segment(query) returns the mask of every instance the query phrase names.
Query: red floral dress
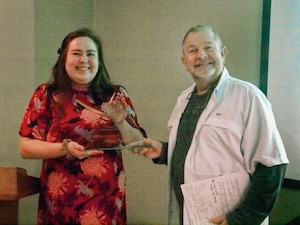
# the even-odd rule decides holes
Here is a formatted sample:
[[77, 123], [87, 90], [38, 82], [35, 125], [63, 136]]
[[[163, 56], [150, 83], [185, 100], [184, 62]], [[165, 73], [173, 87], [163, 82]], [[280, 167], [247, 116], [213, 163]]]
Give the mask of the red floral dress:
[[[122, 161], [121, 153], [118, 151], [108, 151], [102, 154], [82, 159], [62, 157], [53, 159], [44, 159], [40, 175], [41, 187], [38, 214], [38, 224], [49, 225], [47, 224], [60, 225], [70, 224], [95, 225], [126, 224], [125, 181], [125, 174]], [[64, 102], [65, 113], [65, 117], [58, 121], [56, 108], [50, 103], [57, 100], [57, 94], [53, 94], [50, 99], [47, 96], [47, 85], [42, 83], [33, 94], [21, 125], [19, 134], [22, 136], [52, 142], [61, 142], [65, 139], [71, 139], [88, 148], [99, 147], [108, 147], [119, 146], [121, 143], [121, 138], [118, 130], [111, 120], [106, 117], [101, 111], [101, 105], [96, 105], [90, 93], [87, 88], [77, 87], [73, 87], [72, 98], [68, 99]], [[125, 95], [128, 106], [129, 117], [133, 120], [135, 125], [137, 125], [137, 121], [133, 107], [125, 91]], [[102, 113], [96, 113], [78, 103], [81, 102], [99, 110]], [[123, 89], [118, 87], [115, 91], [122, 91]]]

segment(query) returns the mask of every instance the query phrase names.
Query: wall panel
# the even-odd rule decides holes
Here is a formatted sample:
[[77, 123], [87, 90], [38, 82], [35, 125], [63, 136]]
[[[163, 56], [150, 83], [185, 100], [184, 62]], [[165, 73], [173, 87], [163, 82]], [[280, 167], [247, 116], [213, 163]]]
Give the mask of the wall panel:
[[[220, 32], [229, 51], [226, 64], [232, 75], [259, 85], [261, 28], [262, 18], [262, 1], [258, 0], [253, 1], [235, 0], [193, 0], [189, 1], [171, 0], [138, 0], [117, 0], [113, 1], [97, 0], [95, 6], [95, 29], [102, 39], [104, 44], [104, 54], [108, 68], [114, 81], [123, 85], [127, 88], [137, 112], [140, 123], [146, 130], [149, 136], [163, 140], [168, 139], [167, 121], [174, 106], [177, 96], [181, 91], [192, 83], [190, 76], [185, 70], [181, 62], [181, 41], [186, 31], [192, 26], [199, 24], [209, 24], [215, 27]], [[125, 168], [127, 172], [127, 191], [129, 224], [165, 224], [167, 200], [167, 167], [154, 165], [151, 161], [128, 153], [124, 153]]]

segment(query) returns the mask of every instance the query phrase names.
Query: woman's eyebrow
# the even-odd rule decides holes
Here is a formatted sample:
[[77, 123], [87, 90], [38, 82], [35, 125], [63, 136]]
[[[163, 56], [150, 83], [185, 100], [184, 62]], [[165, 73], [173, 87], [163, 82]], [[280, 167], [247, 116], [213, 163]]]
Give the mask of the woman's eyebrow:
[[[72, 49], [69, 51], [74, 52], [84, 52], [83, 50], [77, 49]], [[96, 54], [97, 51], [93, 49], [89, 49], [85, 51], [86, 52], [95, 52]]]

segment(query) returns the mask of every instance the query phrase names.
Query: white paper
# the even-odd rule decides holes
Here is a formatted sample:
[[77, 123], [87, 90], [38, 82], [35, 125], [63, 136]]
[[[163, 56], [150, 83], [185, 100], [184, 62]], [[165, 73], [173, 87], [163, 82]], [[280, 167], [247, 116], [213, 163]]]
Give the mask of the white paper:
[[239, 202], [243, 196], [249, 183], [249, 176], [246, 171], [242, 171], [214, 178], [196, 182], [187, 184], [182, 184], [181, 187], [183, 193], [185, 206], [187, 207], [188, 214], [190, 221], [190, 225], [210, 225], [212, 224], [209, 219], [226, 214], [228, 212], [234, 209]]

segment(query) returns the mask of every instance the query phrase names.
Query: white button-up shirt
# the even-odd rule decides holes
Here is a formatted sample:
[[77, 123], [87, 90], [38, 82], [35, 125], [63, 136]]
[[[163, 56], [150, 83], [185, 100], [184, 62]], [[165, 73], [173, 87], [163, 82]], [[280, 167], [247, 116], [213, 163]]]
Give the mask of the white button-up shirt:
[[[288, 163], [287, 157], [282, 140], [276, 126], [274, 117], [270, 103], [262, 92], [255, 86], [247, 82], [231, 77], [225, 67], [222, 75], [205, 109], [199, 118], [185, 162], [184, 173], [184, 183], [188, 183], [197, 181], [243, 170], [246, 170], [250, 175], [254, 173], [257, 163], [260, 163], [268, 167]], [[168, 122], [168, 127], [170, 128], [168, 158], [168, 164], [170, 169], [172, 155], [175, 147], [178, 127], [181, 116], [185, 109], [188, 102], [188, 97], [195, 88], [195, 84], [182, 92], [178, 98], [174, 109]], [[174, 224], [177, 219], [178, 208], [172, 188], [170, 187], [170, 207], [171, 214], [175, 212], [175, 217], [169, 214], [171, 224]], [[189, 224], [186, 215], [184, 215], [185, 220], [184, 224]], [[268, 224], [266, 219], [264, 224]]]

